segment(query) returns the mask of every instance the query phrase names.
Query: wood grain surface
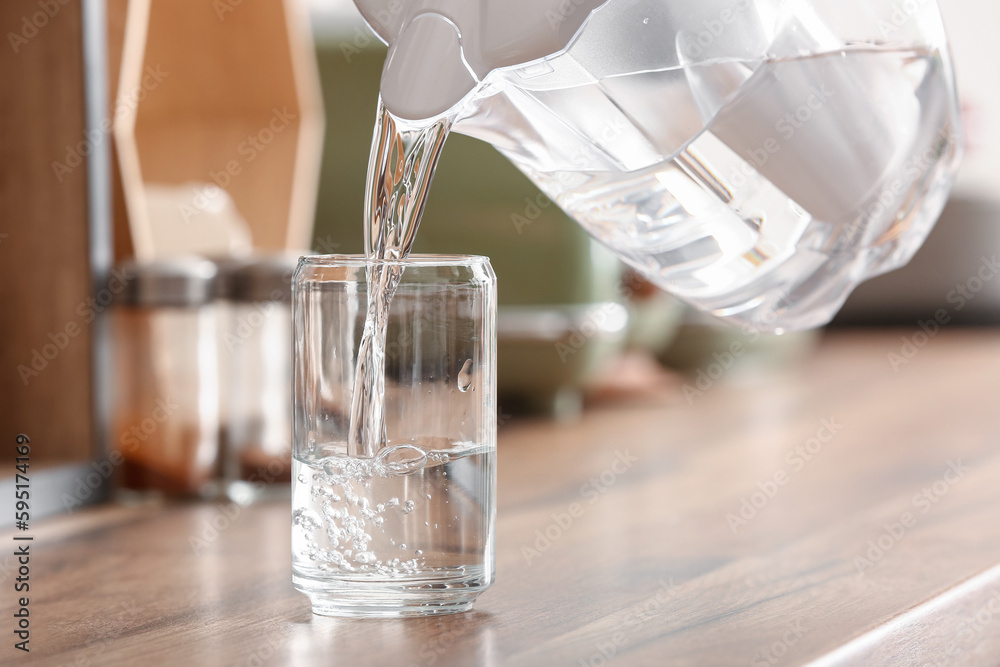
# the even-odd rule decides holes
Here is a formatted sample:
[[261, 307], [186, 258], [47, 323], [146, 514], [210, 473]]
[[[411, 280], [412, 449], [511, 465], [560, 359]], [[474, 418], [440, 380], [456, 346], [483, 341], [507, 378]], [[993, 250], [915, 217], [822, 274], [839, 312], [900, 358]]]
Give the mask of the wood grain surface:
[[[290, 587], [289, 506], [281, 502], [244, 509], [209, 504], [136, 509], [111, 506], [47, 522], [32, 531], [30, 665], [359, 665], [432, 666], [507, 665], [998, 665], [1000, 657], [1000, 333], [990, 330], [940, 332], [896, 373], [887, 359], [913, 331], [828, 334], [815, 358], [783, 374], [725, 377], [689, 404], [677, 384], [671, 391], [592, 409], [576, 424], [513, 422], [500, 432], [497, 582], [467, 615], [407, 620], [346, 620], [312, 616], [307, 600]], [[2, 664], [30, 664], [11, 644], [11, 559], [0, 557], [4, 579]], [[756, 512], [733, 530], [728, 514], [739, 515], [744, 498]], [[562, 516], [574, 502], [584, 508], [569, 526]]]

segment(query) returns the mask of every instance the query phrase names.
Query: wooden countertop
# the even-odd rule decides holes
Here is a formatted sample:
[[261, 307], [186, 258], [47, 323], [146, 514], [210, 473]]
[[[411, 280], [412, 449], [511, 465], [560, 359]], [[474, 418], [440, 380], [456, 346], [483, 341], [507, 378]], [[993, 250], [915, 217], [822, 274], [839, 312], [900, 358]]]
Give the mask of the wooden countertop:
[[[503, 429], [499, 447], [498, 581], [469, 614], [406, 620], [346, 620], [312, 616], [307, 599], [290, 586], [289, 506], [282, 502], [238, 510], [213, 504], [141, 509], [108, 506], [40, 524], [31, 545], [31, 657], [13, 649], [10, 556], [3, 564], [2, 663], [50, 665], [476, 665], [998, 665], [1000, 656], [1000, 332], [943, 330], [895, 373], [887, 358], [913, 330], [873, 333], [844, 332], [827, 335], [819, 354], [794, 371], [760, 381], [728, 377], [688, 404], [678, 387], [649, 399], [590, 410], [578, 424], [514, 423]], [[555, 520], [575, 502], [584, 510], [564, 529]]]

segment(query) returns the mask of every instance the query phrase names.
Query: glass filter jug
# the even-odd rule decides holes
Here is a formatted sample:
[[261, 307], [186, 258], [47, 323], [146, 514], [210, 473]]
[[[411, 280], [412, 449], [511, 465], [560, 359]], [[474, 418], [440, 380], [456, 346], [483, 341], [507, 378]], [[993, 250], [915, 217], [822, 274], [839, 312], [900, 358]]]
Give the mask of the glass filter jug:
[[401, 122], [419, 126], [447, 116], [454, 130], [490, 142], [587, 230], [654, 283], [700, 309], [745, 326], [784, 332], [825, 324], [860, 281], [904, 265], [922, 244], [946, 202], [961, 154], [960, 119], [952, 65], [939, 10], [932, 0], [355, 0], [368, 23], [389, 46], [381, 83], [382, 104]]

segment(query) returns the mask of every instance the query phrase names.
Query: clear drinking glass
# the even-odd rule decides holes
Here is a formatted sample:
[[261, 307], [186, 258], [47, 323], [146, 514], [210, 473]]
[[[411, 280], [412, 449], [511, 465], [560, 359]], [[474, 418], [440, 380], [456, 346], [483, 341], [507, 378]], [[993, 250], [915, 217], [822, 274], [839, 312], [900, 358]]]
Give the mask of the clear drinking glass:
[[[301, 258], [293, 285], [294, 391], [292, 556], [294, 586], [310, 597], [315, 614], [350, 616], [407, 616], [467, 611], [494, 578], [495, 456], [496, 439], [495, 352], [496, 278], [486, 257], [416, 255], [404, 260], [367, 260], [361, 256], [322, 256]], [[352, 411], [358, 389], [356, 377], [372, 285], [389, 274], [398, 282], [387, 309], [384, 351], [384, 432], [375, 442], [351, 442]]]

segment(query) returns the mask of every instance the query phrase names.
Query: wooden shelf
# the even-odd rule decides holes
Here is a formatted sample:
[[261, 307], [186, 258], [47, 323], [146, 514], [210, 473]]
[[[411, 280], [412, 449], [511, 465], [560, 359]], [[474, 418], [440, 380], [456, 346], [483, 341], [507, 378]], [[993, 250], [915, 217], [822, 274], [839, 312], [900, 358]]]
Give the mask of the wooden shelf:
[[[578, 424], [514, 423], [503, 428], [499, 447], [498, 581], [469, 614], [402, 621], [317, 618], [290, 584], [289, 507], [284, 502], [235, 511], [210, 504], [147, 509], [107, 507], [42, 524], [32, 545], [32, 659], [39, 664], [72, 664], [81, 657], [101, 665], [238, 664], [353, 665], [598, 665], [602, 651], [615, 651], [613, 665], [768, 665], [767, 650], [779, 665], [994, 665], [1000, 655], [1000, 446], [1000, 332], [943, 330], [897, 373], [886, 358], [912, 330], [875, 333], [831, 333], [816, 357], [792, 372], [755, 381], [722, 381], [690, 405], [678, 390], [637, 402], [592, 410]], [[584, 512], [547, 545], [537, 539], [575, 502]], [[734, 534], [726, 515], [739, 512], [744, 497], [762, 506]], [[819, 436], [832, 438], [800, 466], [791, 452]], [[604, 475], [603, 493], [590, 492], [620, 454], [635, 459], [626, 470]], [[989, 608], [993, 624], [969, 625], [966, 621]], [[887, 539], [907, 512], [915, 518], [902, 534]], [[11, 619], [12, 599], [7, 595], [0, 615]], [[767, 486], [781, 470], [785, 484]], [[774, 493], [762, 504], [760, 486]]]

